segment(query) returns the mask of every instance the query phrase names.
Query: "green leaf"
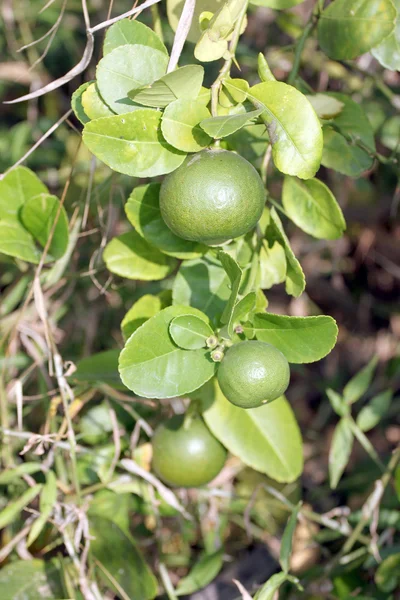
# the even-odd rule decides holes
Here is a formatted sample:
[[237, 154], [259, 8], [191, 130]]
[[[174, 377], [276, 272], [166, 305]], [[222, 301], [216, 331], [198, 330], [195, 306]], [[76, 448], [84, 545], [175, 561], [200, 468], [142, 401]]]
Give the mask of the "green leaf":
[[93, 82], [87, 82], [79, 86], [72, 95], [71, 100], [71, 106], [76, 117], [83, 125], [91, 120], [85, 112], [82, 102], [82, 96], [85, 91]]
[[284, 282], [286, 280], [287, 268], [285, 249], [278, 241], [275, 241], [270, 248], [268, 242], [264, 240], [261, 248], [259, 257], [260, 263], [260, 285], [262, 289], [269, 289], [274, 285]]
[[260, 52], [258, 55], [258, 75], [262, 82], [275, 81], [276, 81], [276, 79], [271, 71], [271, 70], [264, 55]]
[[210, 117], [210, 112], [203, 103], [197, 100], [192, 100], [183, 98], [174, 101], [167, 106], [164, 112], [161, 123], [161, 130], [167, 142], [179, 150], [186, 152], [196, 152], [208, 146], [212, 139], [204, 132], [200, 126], [200, 122]]
[[256, 292], [250, 292], [245, 296], [235, 305], [231, 319], [231, 323], [232, 331], [234, 326], [247, 317], [249, 313], [253, 310], [256, 304]]
[[[204, 12], [216, 12], [227, 0], [197, 0], [194, 11], [191, 27], [188, 35], [187, 40], [193, 43], [197, 42], [202, 32], [200, 28], [200, 15]], [[167, 0], [167, 14], [169, 23], [173, 31], [175, 32], [177, 28], [184, 4], [186, 0]]]
[[176, 317], [182, 315], [193, 315], [206, 320], [206, 316], [198, 310], [185, 306], [173, 306], [165, 309], [150, 319], [132, 334], [121, 353], [119, 361], [119, 370], [122, 380], [126, 386], [140, 396], [154, 398], [170, 398], [186, 394], [197, 389], [209, 380], [215, 374], [216, 364], [211, 360], [209, 349], [184, 350], [176, 346], [170, 337], [169, 328], [171, 321]]
[[169, 330], [171, 336], [176, 345], [187, 350], [194, 350], [206, 347], [206, 340], [213, 335], [213, 331], [209, 325], [203, 319], [193, 315], [181, 315], [174, 318], [170, 323]]
[[168, 57], [165, 53], [148, 46], [137, 44], [132, 45], [128, 44], [116, 48], [101, 59], [96, 69], [97, 85], [101, 96], [110, 108], [117, 114], [122, 114], [137, 110], [137, 106], [128, 96], [128, 92], [152, 83], [164, 75], [168, 64]]
[[301, 4], [305, 0], [250, 0], [250, 4], [258, 6], [262, 6], [272, 8], [278, 10], [283, 10]]
[[313, 107], [317, 115], [321, 119], [331, 119], [335, 117], [340, 114], [344, 107], [343, 103], [334, 97], [327, 94], [319, 93], [311, 95], [305, 95]]
[[108, 28], [105, 37], [103, 47], [103, 55], [106, 55], [116, 48], [128, 44], [136, 45], [137, 44], [155, 49], [168, 55], [168, 51], [158, 36], [153, 30], [137, 20], [132, 20], [127, 18], [119, 21]]
[[371, 53], [380, 63], [383, 67], [395, 71], [400, 71], [400, 0], [393, 0], [393, 3], [397, 11], [397, 16], [395, 28], [392, 33], [388, 36], [377, 46], [372, 49]]
[[313, 177], [320, 166], [323, 143], [321, 126], [318, 118], [313, 108], [305, 96], [293, 87], [281, 82], [268, 81], [258, 84], [250, 88], [248, 97], [255, 107], [265, 109], [261, 116], [267, 127], [272, 148], [272, 153], [275, 165], [279, 170], [286, 174], [295, 175], [304, 180]]
[[286, 258], [286, 283], [285, 288], [287, 293], [295, 297], [300, 296], [304, 290], [305, 286], [305, 278], [300, 264], [292, 250], [288, 239], [285, 233], [280, 219], [274, 207], [270, 211], [270, 220], [266, 230], [265, 236], [268, 243], [269, 249], [273, 248], [275, 242], [278, 242], [284, 250]]
[[329, 455], [329, 469], [330, 485], [332, 489], [335, 489], [348, 463], [352, 450], [354, 438], [350, 423], [346, 417], [343, 417], [339, 422], [335, 429], [332, 439]]
[[65, 597], [62, 582], [58, 559], [54, 559], [45, 561], [37, 559], [31, 560], [17, 560], [3, 566], [0, 572], [0, 593], [2, 600], [38, 600], [38, 593], [40, 593], [40, 598], [48, 600], [57, 600]]
[[219, 262], [208, 257], [183, 262], [176, 276], [173, 287], [173, 304], [190, 305], [204, 312], [210, 319], [214, 326], [218, 326], [227, 301], [231, 294], [229, 278]]
[[[7, 173], [0, 182], [0, 220], [15, 221], [20, 209], [26, 201], [33, 197], [43, 193], [48, 193], [48, 189], [35, 174], [30, 169], [20, 166]], [[4, 239], [1, 235], [0, 240]]]
[[289, 218], [299, 227], [309, 234], [317, 238], [324, 239], [337, 239], [342, 236], [346, 226], [342, 211], [330, 189], [324, 183], [317, 179], [310, 179], [306, 181], [302, 181], [296, 178], [285, 176], [282, 195], [282, 203]]
[[217, 139], [223, 138], [232, 134], [248, 124], [262, 113], [263, 109], [261, 108], [254, 111], [247, 112], [242, 114], [236, 114], [213, 117], [205, 119], [200, 122], [200, 126], [210, 137]]
[[396, 19], [396, 10], [392, 0], [335, 0], [321, 13], [318, 24], [318, 40], [323, 51], [332, 58], [338, 60], [347, 60], [356, 58], [372, 49], [393, 32]]
[[224, 396], [215, 382], [215, 389], [210, 384], [202, 391], [204, 407], [203, 415], [210, 430], [232, 454], [239, 457], [244, 463], [257, 471], [265, 473], [279, 482], [291, 482], [298, 478], [302, 471], [303, 464], [301, 435], [296, 421], [289, 404], [286, 399], [282, 397], [267, 405], [248, 410], [233, 405]]
[[[111, 489], [103, 489], [96, 492], [90, 503], [88, 513], [89, 519], [93, 516], [98, 516], [108, 519], [113, 522], [123, 531], [129, 534], [130, 528], [130, 511], [135, 508], [136, 503], [133, 494], [129, 493], [112, 491]], [[139, 489], [146, 490], [137, 480], [135, 493], [141, 494]], [[120, 484], [123, 488], [124, 482], [116, 480], [116, 489]], [[126, 482], [125, 486], [132, 484], [132, 481]]]
[[0, 513], [0, 529], [2, 529], [17, 519], [20, 515], [23, 510], [39, 493], [42, 488], [42, 484], [37, 484], [32, 487], [28, 488], [18, 499], [10, 502], [8, 504]]
[[351, 145], [345, 138], [345, 137], [330, 127], [324, 127], [324, 146], [322, 160], [322, 165], [329, 168], [351, 177], [359, 177], [362, 173], [371, 168], [373, 161], [373, 157], [368, 154], [365, 150], [355, 145]]
[[211, 554], [206, 554], [202, 555], [187, 575], [181, 579], [175, 591], [176, 595], [189, 595], [203, 588], [214, 580], [223, 566], [223, 548]]
[[42, 247], [46, 246], [51, 231], [58, 216], [46, 258], [48, 260], [61, 258], [67, 250], [69, 238], [68, 224], [68, 220], [66, 212], [63, 206], [60, 207], [60, 202], [57, 197], [46, 193], [38, 195], [27, 200], [20, 211], [20, 217], [23, 224], [26, 229], [39, 243]]
[[301, 506], [300, 502], [293, 510], [289, 518], [283, 533], [281, 542], [280, 555], [280, 563], [282, 568], [285, 573], [288, 573], [290, 568], [290, 559], [292, 551], [293, 536], [296, 528], [298, 515]]
[[[222, 92], [229, 95], [234, 104], [237, 103], [243, 103], [247, 98], [250, 87], [248, 81], [244, 79], [225, 77], [222, 82], [223, 87], [220, 92], [219, 99], [219, 103], [225, 107], [221, 99]], [[227, 106], [232, 106], [231, 102], [229, 102]]]
[[136, 187], [129, 196], [128, 201], [125, 205], [125, 210], [127, 217], [138, 233], [150, 243], [166, 254], [182, 259], [189, 259], [194, 258], [204, 253], [208, 248], [196, 242], [191, 242], [183, 239], [175, 235], [168, 227], [162, 218], [160, 210], [159, 201], [160, 183], [152, 183], [145, 185]]
[[50, 470], [46, 475], [46, 482], [43, 486], [40, 497], [40, 502], [39, 506], [40, 514], [38, 518], [33, 524], [28, 536], [27, 543], [28, 547], [36, 540], [46, 524], [50, 516], [57, 498], [57, 480], [54, 472]]
[[110, 410], [104, 401], [102, 403], [92, 407], [80, 418], [80, 439], [86, 444], [93, 445], [105, 443], [108, 439], [113, 430], [113, 426], [110, 417]]
[[368, 390], [372, 380], [378, 361], [378, 357], [374, 356], [367, 365], [356, 374], [346, 385], [343, 390], [344, 401], [348, 404], [352, 404], [359, 400]]
[[87, 147], [92, 153], [115, 171], [137, 177], [153, 177], [173, 171], [184, 161], [186, 154], [178, 151], [167, 143], [162, 136], [160, 128], [161, 114], [151, 109], [140, 109], [132, 113], [124, 115], [97, 119], [86, 124], [83, 133], [83, 139]]
[[160, 297], [147, 294], [136, 301], [126, 314], [121, 323], [122, 332], [125, 340], [130, 337], [130, 335], [140, 327], [143, 323], [156, 314], [164, 307]]
[[254, 597], [254, 600], [274, 600], [276, 597], [276, 593], [280, 588], [282, 584], [288, 581], [296, 585], [301, 592], [303, 589], [299, 584], [299, 580], [285, 572], [281, 572], [273, 575], [270, 578], [264, 585], [262, 588], [260, 588]]
[[228, 254], [222, 251], [218, 251], [218, 257], [229, 279], [231, 292], [221, 317], [221, 323], [226, 326], [226, 331], [220, 334], [224, 337], [226, 336], [231, 337], [233, 333], [233, 323], [232, 319], [234, 308], [236, 304], [242, 276], [242, 271], [236, 261]]
[[268, 313], [255, 314], [253, 322], [256, 339], [269, 343], [279, 349], [291, 363], [311, 363], [319, 360], [328, 354], [336, 343], [338, 328], [333, 318], [327, 316], [295, 317]]
[[[198, 65], [187, 65], [167, 74], [148, 86], [137, 90], [133, 90], [128, 93], [129, 97], [136, 102], [147, 106], [163, 108], [172, 102], [180, 98], [191, 99], [198, 99], [202, 86], [204, 75], [204, 70], [202, 66]], [[202, 105], [209, 103], [202, 101]]]
[[375, 574], [375, 582], [380, 590], [386, 593], [394, 592], [400, 583], [400, 553], [389, 556], [384, 560], [379, 565]]
[[400, 147], [400, 116], [397, 115], [386, 120], [383, 126], [381, 134], [381, 141], [383, 145], [392, 150], [399, 153]]
[[23, 463], [14, 468], [10, 469], [3, 470], [0, 476], [0, 485], [7, 485], [12, 482], [16, 479], [21, 478], [25, 474], [34, 474], [38, 472], [42, 471], [42, 467], [40, 463], [35, 463], [30, 462], [26, 463]]
[[80, 360], [77, 364], [77, 370], [72, 374], [71, 378], [77, 381], [90, 382], [92, 385], [105, 383], [117, 389], [122, 389], [127, 390], [121, 382], [118, 370], [118, 364], [119, 350], [113, 349], [93, 354]]
[[14, 221], [0, 220], [0, 252], [5, 254], [34, 264], [38, 264], [41, 257], [41, 253], [36, 246], [33, 238], [17, 220]]
[[95, 563], [98, 568], [98, 573], [106, 585], [121, 597], [139, 600], [152, 600], [157, 594], [157, 582], [130, 534], [124, 531], [112, 520], [93, 514], [90, 518], [90, 534], [94, 537], [90, 545], [90, 553], [95, 559]]
[[373, 397], [361, 410], [357, 418], [357, 424], [361, 431], [365, 432], [369, 431], [379, 424], [382, 418], [387, 412], [390, 406], [392, 400], [393, 392], [389, 389]]
[[97, 86], [96, 82], [91, 82], [85, 89], [82, 94], [81, 99], [81, 103], [85, 114], [89, 117], [87, 121], [82, 122], [85, 124], [88, 120], [95, 119], [103, 117], [113, 116], [115, 113], [105, 104], [100, 95]]
[[146, 281], [151, 281], [163, 279], [173, 271], [177, 264], [176, 260], [163, 254], [156, 248], [152, 246], [135, 231], [131, 231], [114, 238], [108, 243], [103, 253], [103, 257], [107, 267], [111, 272], [125, 278]]
[[234, 27], [235, 21], [238, 15], [231, 12], [229, 5], [234, 3], [228, 1], [217, 10], [213, 9], [214, 14], [208, 23], [206, 28], [202, 33], [196, 45], [194, 52], [194, 56], [201, 62], [210, 62], [222, 58], [228, 49], [228, 38]]
[[345, 402], [343, 397], [332, 389], [328, 388], [326, 391], [328, 397], [332, 407], [336, 414], [342, 417], [348, 415], [350, 412], [349, 406]]
[[250, 162], [255, 165], [259, 164], [265, 153], [269, 140], [268, 134], [265, 124], [257, 124], [253, 125], [248, 125], [225, 139], [230, 149], [239, 153]]

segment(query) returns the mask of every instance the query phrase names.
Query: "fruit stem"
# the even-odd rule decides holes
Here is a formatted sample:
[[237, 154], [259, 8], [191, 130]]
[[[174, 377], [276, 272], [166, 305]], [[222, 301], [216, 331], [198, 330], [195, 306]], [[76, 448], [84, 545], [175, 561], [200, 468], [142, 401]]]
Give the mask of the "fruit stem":
[[240, 35], [241, 27], [247, 11], [249, 0], [246, 0], [238, 17], [229, 47], [229, 57], [225, 62], [221, 69], [217, 78], [211, 87], [211, 111], [213, 116], [217, 116], [218, 112], [218, 95], [223, 81], [226, 76], [229, 75], [232, 64], [235, 54]]

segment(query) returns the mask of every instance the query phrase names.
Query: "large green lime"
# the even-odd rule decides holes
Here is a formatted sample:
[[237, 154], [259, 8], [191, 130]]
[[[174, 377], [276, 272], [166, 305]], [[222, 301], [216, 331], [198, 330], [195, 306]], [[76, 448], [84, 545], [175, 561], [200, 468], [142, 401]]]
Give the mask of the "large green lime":
[[204, 485], [213, 479], [221, 470], [225, 462], [227, 452], [218, 440], [209, 431], [201, 417], [194, 417], [185, 427], [183, 415], [176, 415], [157, 428], [152, 439], [153, 453], [152, 465], [155, 472], [163, 481], [170, 485], [180, 487], [196, 487]]
[[288, 387], [290, 375], [288, 362], [285, 357], [278, 349], [271, 345], [260, 341], [245, 341], [234, 345], [229, 348], [218, 369], [218, 382], [225, 397], [232, 403], [243, 408], [255, 408], [265, 403], [273, 401], [284, 393]]
[[160, 206], [162, 217], [170, 229], [181, 238], [211, 245], [218, 245], [244, 234], [254, 227], [260, 218], [265, 202], [265, 191], [260, 177], [254, 167], [240, 155], [222, 149], [213, 149], [200, 152], [187, 158], [183, 164], [164, 179], [160, 193]]

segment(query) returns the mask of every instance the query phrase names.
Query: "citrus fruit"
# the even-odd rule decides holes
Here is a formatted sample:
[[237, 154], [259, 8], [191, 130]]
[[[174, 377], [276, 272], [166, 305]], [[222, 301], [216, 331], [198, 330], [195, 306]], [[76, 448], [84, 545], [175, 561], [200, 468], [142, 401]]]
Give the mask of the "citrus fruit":
[[251, 340], [237, 343], [228, 349], [218, 369], [218, 381], [221, 389], [226, 398], [232, 403], [243, 408], [254, 408], [274, 400], [283, 394], [288, 387], [290, 375], [289, 366], [285, 356], [275, 347], [264, 342]]
[[232, 152], [219, 149], [202, 151], [187, 158], [181, 166], [166, 177], [162, 184], [160, 192], [160, 208], [163, 219], [172, 232], [184, 239], [200, 242], [209, 245], [218, 245], [244, 234], [254, 227], [260, 218], [265, 202], [265, 193], [262, 181], [256, 170], [247, 160]]
[[213, 479], [221, 470], [225, 462], [227, 452], [220, 442], [209, 431], [201, 417], [193, 417], [189, 423], [185, 424], [183, 415], [176, 415], [157, 428], [152, 439], [153, 453], [152, 465], [155, 472], [165, 483], [178, 487], [195, 487], [204, 485]]

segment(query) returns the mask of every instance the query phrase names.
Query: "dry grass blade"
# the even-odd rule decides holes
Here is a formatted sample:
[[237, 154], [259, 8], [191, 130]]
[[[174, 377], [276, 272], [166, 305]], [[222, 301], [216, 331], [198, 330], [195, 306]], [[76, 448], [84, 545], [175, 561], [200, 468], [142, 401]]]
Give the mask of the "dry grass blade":
[[181, 53], [192, 23], [194, 12], [196, 4], [196, 0], [186, 0], [178, 25], [175, 36], [167, 71], [168, 73], [174, 70], [178, 64]]
[[235, 579], [232, 579], [233, 583], [237, 586], [241, 594], [242, 598], [242, 600], [252, 600], [252, 598], [250, 595], [241, 583], [241, 582]]

